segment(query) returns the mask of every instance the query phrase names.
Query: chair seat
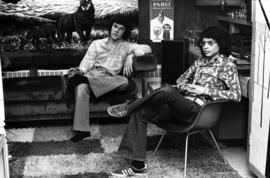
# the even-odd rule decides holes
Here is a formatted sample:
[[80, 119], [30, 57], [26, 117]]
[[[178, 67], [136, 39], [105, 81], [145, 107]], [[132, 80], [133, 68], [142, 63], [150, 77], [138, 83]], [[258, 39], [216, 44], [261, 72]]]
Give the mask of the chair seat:
[[179, 133], [183, 133], [189, 130], [191, 126], [191, 123], [190, 125], [182, 124], [175, 122], [162, 122], [158, 123], [155, 123], [157, 126], [163, 129], [168, 131], [169, 132]]

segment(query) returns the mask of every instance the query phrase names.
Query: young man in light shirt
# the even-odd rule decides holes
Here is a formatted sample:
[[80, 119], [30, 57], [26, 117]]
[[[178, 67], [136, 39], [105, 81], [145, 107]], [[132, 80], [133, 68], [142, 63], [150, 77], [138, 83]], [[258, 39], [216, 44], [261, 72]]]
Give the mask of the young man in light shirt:
[[[109, 37], [107, 38], [96, 40], [92, 42], [78, 68], [71, 68], [68, 73], [69, 78], [73, 78], [73, 82], [76, 87], [75, 98], [75, 108], [73, 128], [76, 133], [71, 139], [71, 141], [76, 142], [80, 141], [85, 138], [90, 137], [89, 108], [90, 95], [98, 98], [110, 92], [125, 92], [126, 101], [129, 102], [137, 98], [137, 88], [135, 84], [127, 78], [131, 75], [133, 71], [132, 67], [133, 61], [133, 57], [143, 55], [151, 52], [151, 48], [149, 46], [136, 44], [126, 41], [131, 31], [131, 26], [128, 19], [126, 17], [116, 16], [111, 20], [109, 27]], [[120, 74], [122, 70], [123, 75]]]

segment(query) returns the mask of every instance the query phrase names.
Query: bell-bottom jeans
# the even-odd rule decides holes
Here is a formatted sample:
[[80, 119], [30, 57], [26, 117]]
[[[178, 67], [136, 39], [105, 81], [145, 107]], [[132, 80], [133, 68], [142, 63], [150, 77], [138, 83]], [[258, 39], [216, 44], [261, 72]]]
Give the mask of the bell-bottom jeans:
[[171, 87], [170, 85], [166, 85], [156, 90], [148, 96], [137, 100], [130, 104], [128, 108], [130, 115], [130, 119], [123, 137], [119, 147], [118, 152], [122, 154], [126, 158], [131, 160], [144, 161], [146, 160], [147, 129], [147, 123], [150, 122], [154, 124], [162, 124], [162, 122], [175, 122], [179, 124], [191, 124], [201, 107], [196, 103], [186, 98], [179, 92], [177, 88]]

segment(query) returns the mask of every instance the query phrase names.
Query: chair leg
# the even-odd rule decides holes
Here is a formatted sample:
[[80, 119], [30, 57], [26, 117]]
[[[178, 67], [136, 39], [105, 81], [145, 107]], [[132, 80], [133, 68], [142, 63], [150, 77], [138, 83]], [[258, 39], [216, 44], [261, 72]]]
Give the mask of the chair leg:
[[189, 136], [200, 132], [201, 131], [195, 131], [188, 133], [187, 131], [186, 135], [187, 133], [185, 140], [185, 157], [184, 170], [183, 177], [185, 178], [186, 177], [187, 165], [187, 160], [188, 146], [188, 142]]
[[153, 154], [154, 156], [157, 151], [163, 139], [167, 132], [168, 131], [164, 131], [158, 143], [158, 144], [155, 149]]
[[219, 153], [222, 158], [224, 162], [224, 163], [228, 163], [227, 162], [224, 157], [224, 156], [221, 151], [219, 147], [217, 142], [216, 141], [216, 140], [211, 131], [212, 130], [208, 130], [208, 131], [212, 138], [215, 144], [218, 149]]
[[183, 177], [185, 178], [186, 176], [187, 162], [187, 157], [188, 147], [188, 143], [189, 135], [191, 134], [187, 134], [186, 136], [185, 143], [185, 157], [184, 168], [184, 172]]

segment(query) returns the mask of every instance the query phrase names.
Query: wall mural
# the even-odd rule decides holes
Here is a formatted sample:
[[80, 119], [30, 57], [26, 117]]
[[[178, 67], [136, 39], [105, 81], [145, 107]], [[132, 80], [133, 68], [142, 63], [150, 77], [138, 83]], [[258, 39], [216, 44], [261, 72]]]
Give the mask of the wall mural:
[[107, 25], [113, 15], [122, 15], [130, 17], [134, 29], [129, 40], [137, 43], [138, 37], [138, 0], [70, 0], [14, 0], [11, 2], [7, 2], [12, 0], [4, 0], [0, 2], [0, 52], [22, 50], [35, 50], [51, 48], [87, 48], [91, 42], [93, 40], [106, 37], [108, 34]]

